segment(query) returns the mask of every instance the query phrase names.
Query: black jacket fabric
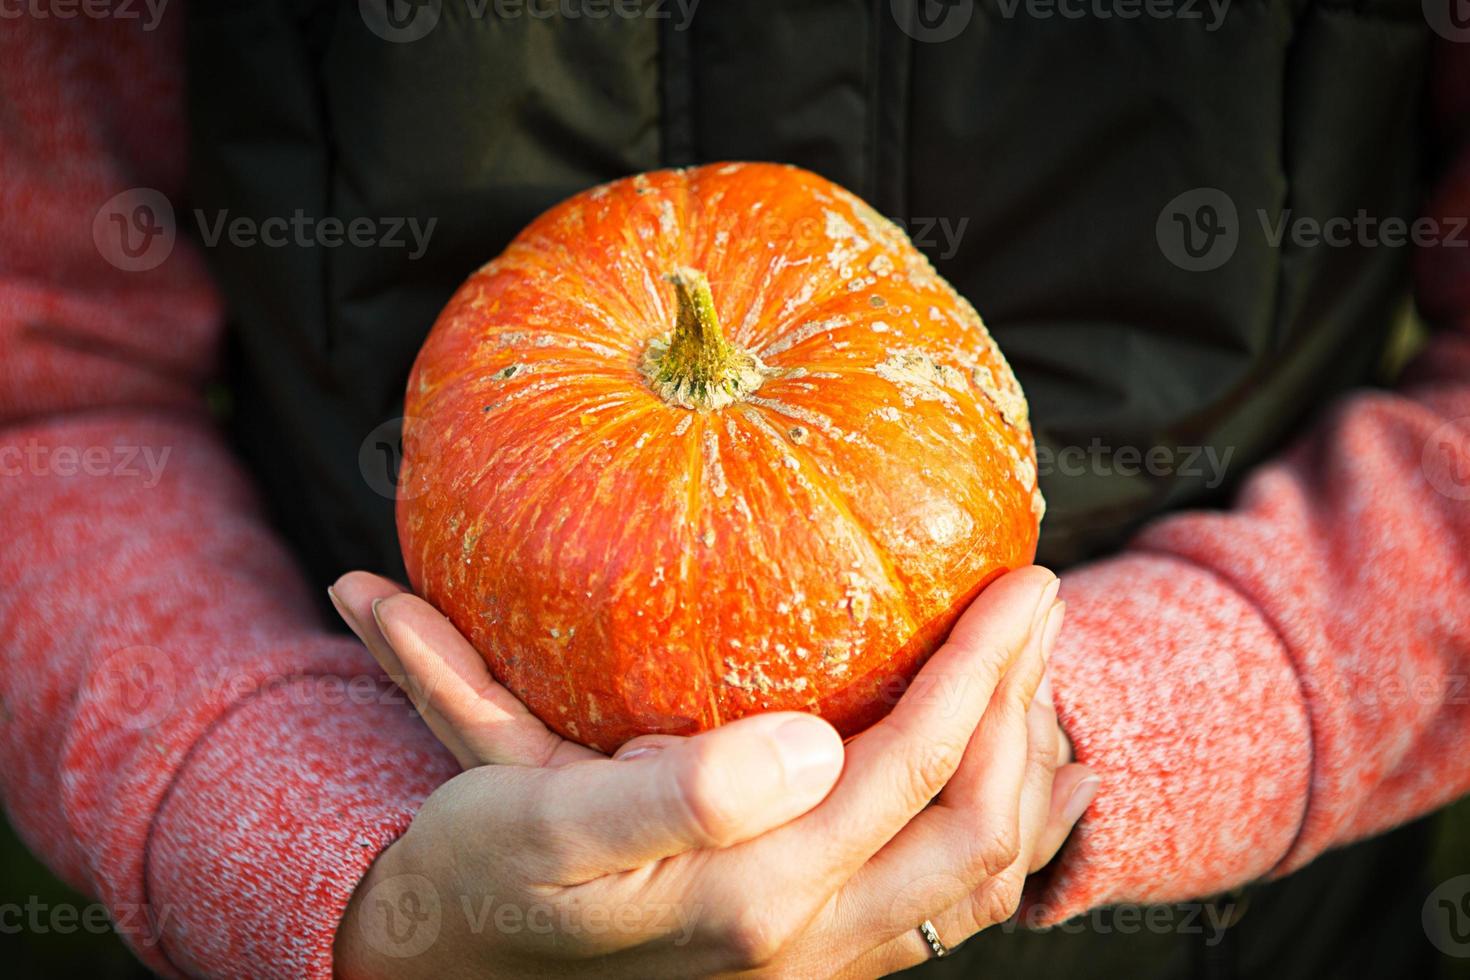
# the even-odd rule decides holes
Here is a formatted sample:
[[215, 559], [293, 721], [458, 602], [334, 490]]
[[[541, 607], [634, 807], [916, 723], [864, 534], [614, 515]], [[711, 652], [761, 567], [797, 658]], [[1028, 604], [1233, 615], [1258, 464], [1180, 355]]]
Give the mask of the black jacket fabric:
[[[986, 319], [1029, 396], [1048, 508], [1039, 559], [1058, 568], [1112, 550], [1141, 522], [1168, 509], [1215, 504], [1337, 392], [1373, 380], [1389, 327], [1407, 299], [1406, 251], [1358, 230], [1342, 245], [1299, 240], [1290, 229], [1335, 218], [1413, 218], [1423, 185], [1419, 124], [1429, 40], [1418, 0], [1164, 0], [1148, 5], [1116, 0], [707, 0], [348, 3], [219, 0], [190, 9], [191, 192], [203, 226], [227, 217], [369, 220], [376, 239], [366, 247], [297, 240], [277, 247], [219, 241], [207, 249], [231, 310], [232, 425], [283, 530], [319, 582], [358, 566], [402, 576], [392, 515], [396, 425], [409, 366], [437, 312], [460, 282], [546, 207], [588, 186], [639, 171], [728, 159], [778, 160], [804, 166], [850, 188], [897, 221]], [[1246, 914], [1217, 941], [1201, 910], [1178, 912], [1163, 933], [1095, 915], [1081, 932], [987, 931], [932, 971], [960, 976], [1355, 976], [1409, 969], [1418, 910], [1393, 904], [1416, 889], [1422, 827], [1327, 857], [1283, 884], [1248, 890]], [[408, 227], [433, 228], [420, 250]], [[1394, 948], [1396, 916], [1411, 935]], [[1218, 899], [1239, 914], [1241, 895]]]

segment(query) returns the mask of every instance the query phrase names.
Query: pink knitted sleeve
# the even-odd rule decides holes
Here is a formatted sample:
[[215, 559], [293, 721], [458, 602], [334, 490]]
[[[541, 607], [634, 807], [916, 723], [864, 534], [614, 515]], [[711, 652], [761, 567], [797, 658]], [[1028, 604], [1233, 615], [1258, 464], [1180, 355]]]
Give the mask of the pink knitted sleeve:
[[[405, 827], [420, 801], [456, 768], [356, 643], [324, 630], [288, 554], [267, 528], [240, 470], [210, 422], [201, 391], [216, 358], [221, 313], [199, 257], [181, 236], [158, 267], [136, 272], [116, 267], [150, 259], [131, 197], [122, 208], [105, 203], [130, 188], [150, 188], [181, 201], [184, 144], [179, 11], [171, 5], [153, 33], [131, 19], [10, 19], [0, 31], [0, 460], [0, 783], [9, 819], [26, 842], [70, 883], [108, 903], [124, 936], [155, 971], [245, 977], [329, 977], [333, 932], [354, 886], [378, 852]], [[121, 215], [137, 257], [121, 251], [113, 214]]]
[[1034, 901], [1035, 922], [1057, 922], [1102, 904], [1188, 900], [1298, 869], [1325, 850], [1366, 837], [1443, 806], [1470, 791], [1470, 562], [1470, 234], [1463, 229], [1470, 210], [1470, 59], [1441, 60], [1435, 95], [1459, 150], [1426, 212], [1459, 241], [1424, 249], [1415, 257], [1419, 309], [1439, 330], [1394, 392], [1356, 393], [1332, 406], [1280, 459], [1253, 472], [1230, 511], [1183, 513], [1154, 522], [1124, 553], [1065, 574], [1062, 592], [1069, 614], [1053, 660], [1057, 708], [1080, 757], [1104, 777], [1099, 794]]

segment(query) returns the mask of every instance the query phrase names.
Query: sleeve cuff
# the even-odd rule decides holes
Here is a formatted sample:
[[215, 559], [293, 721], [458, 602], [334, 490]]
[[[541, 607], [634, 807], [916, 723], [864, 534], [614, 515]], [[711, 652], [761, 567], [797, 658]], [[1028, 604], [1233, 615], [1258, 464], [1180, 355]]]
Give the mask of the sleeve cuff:
[[227, 713], [192, 750], [154, 821], [148, 851], [148, 886], [163, 958], [188, 975], [253, 978], [331, 978], [334, 934], [352, 893], [377, 856], [404, 831], [424, 799], [459, 770], [397, 689], [366, 674], [299, 676], [252, 694]]
[[1288, 853], [1304, 818], [1311, 768], [1310, 724], [1300, 685], [1280, 640], [1256, 609], [1218, 577], [1195, 565], [1168, 557], [1133, 554], [1100, 562], [1065, 574], [1061, 595], [1068, 603], [1067, 620], [1051, 660], [1057, 711], [1078, 757], [1102, 776], [1098, 794], [1052, 866], [1033, 880], [1023, 911], [1025, 925], [1045, 927], [1108, 904], [1183, 901], [1221, 892], [1265, 875]]

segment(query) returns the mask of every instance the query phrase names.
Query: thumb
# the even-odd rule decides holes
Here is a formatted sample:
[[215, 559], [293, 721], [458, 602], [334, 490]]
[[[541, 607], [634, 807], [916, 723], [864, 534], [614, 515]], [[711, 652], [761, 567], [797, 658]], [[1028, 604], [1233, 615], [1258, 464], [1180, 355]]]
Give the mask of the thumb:
[[554, 836], [559, 843], [547, 853], [553, 866], [544, 869], [552, 879], [568, 876], [572, 882], [636, 868], [685, 851], [729, 846], [756, 837], [809, 811], [824, 799], [841, 774], [845, 755], [841, 738], [831, 725], [816, 716], [793, 712], [776, 712], [748, 717], [690, 738], [650, 740], [614, 759], [590, 761], [530, 772], [540, 783], [532, 826], [563, 826]]

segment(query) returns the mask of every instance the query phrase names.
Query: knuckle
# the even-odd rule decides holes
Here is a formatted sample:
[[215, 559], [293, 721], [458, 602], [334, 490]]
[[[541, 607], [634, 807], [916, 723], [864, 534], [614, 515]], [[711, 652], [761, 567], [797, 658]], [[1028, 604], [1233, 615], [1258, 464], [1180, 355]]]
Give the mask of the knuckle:
[[973, 912], [977, 931], [1006, 921], [1012, 918], [1020, 907], [1024, 878], [1022, 873], [1008, 869], [992, 878], [976, 893], [973, 904]]
[[771, 967], [790, 939], [790, 933], [773, 915], [762, 913], [748, 906], [739, 916], [729, 922], [720, 932], [719, 943], [730, 968], [736, 970], [757, 970]]
[[922, 806], [939, 793], [957, 770], [967, 742], [953, 737], [920, 737], [910, 751], [912, 761], [908, 768], [910, 801], [915, 806]]
[[1037, 733], [1037, 737], [1030, 738], [1028, 744], [1028, 767], [1049, 778], [1058, 767], [1058, 740], [1053, 722], [1046, 722], [1050, 727]]
[[975, 848], [972, 863], [972, 870], [984, 876], [988, 881], [1003, 878], [1019, 860], [1021, 847], [1018, 828], [1008, 823], [987, 832]]
[[705, 751], [696, 751], [685, 764], [674, 770], [674, 794], [695, 844], [705, 847], [723, 847], [738, 841], [742, 827], [738, 802], [740, 796], [728, 784], [723, 767]]
[[988, 709], [996, 714], [995, 721], [1009, 731], [1026, 731], [1030, 700], [1022, 683], [1010, 684], [1002, 697], [998, 696]]
[[973, 675], [993, 689], [999, 686], [1019, 655], [1020, 647], [997, 640], [993, 640], [981, 652], [970, 669]]

